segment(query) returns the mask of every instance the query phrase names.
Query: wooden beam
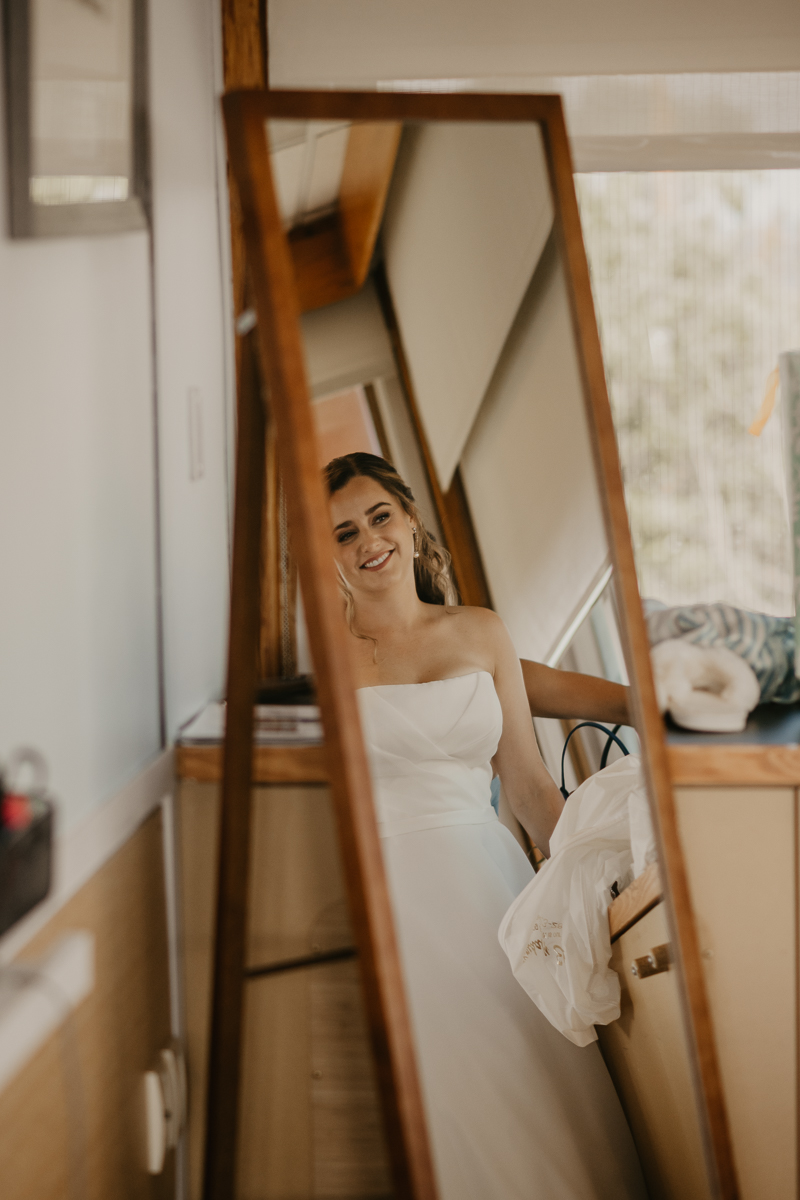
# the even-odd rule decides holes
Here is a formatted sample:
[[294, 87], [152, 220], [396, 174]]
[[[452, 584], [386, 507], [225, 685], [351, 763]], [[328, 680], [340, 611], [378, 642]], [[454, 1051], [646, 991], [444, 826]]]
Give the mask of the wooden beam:
[[203, 1200], [230, 1200], [235, 1177], [244, 976], [246, 949], [251, 799], [252, 746], [260, 613], [260, 551], [263, 504], [266, 426], [253, 333], [243, 340], [239, 386], [234, 529], [227, 685], [227, 715], [223, 757], [211, 1030], [206, 1107], [207, 1113]]
[[335, 303], [356, 293], [358, 288], [353, 278], [342, 229], [340, 214], [336, 212], [310, 224], [298, 226], [289, 232], [288, 239], [301, 313], [308, 312]]
[[[281, 633], [282, 627], [278, 496], [279, 488], [273, 438], [268, 439], [261, 554], [261, 586], [262, 606], [259, 639], [260, 672], [263, 677], [274, 677], [282, 674]], [[240, 88], [261, 88], [266, 85], [268, 66], [267, 58], [266, 11], [263, 0], [221, 0], [223, 44], [223, 68], [225, 91]], [[250, 304], [247, 288], [239, 196], [228, 170], [233, 311], [237, 319]], [[243, 339], [236, 338], [234, 350], [237, 388], [241, 387]]]
[[371, 262], [382, 219], [403, 125], [398, 122], [364, 122], [351, 126], [340, 188], [338, 207], [335, 212], [315, 222], [295, 227], [288, 236], [301, 312], [311, 311], [345, 299], [357, 293], [363, 285]]
[[[235, 1180], [244, 976], [246, 949], [254, 693], [258, 675], [262, 541], [266, 447], [266, 414], [262, 399], [253, 333], [235, 343], [238, 417], [227, 696], [228, 709], [223, 757], [211, 1030], [206, 1106], [206, 1136], [203, 1191], [204, 1200], [229, 1200]], [[222, 0], [223, 66], [225, 89], [265, 85], [264, 41], [259, 0]], [[234, 315], [238, 316], [246, 306], [246, 276], [238, 192], [228, 170]]]
[[402, 122], [364, 122], [351, 126], [340, 189], [339, 204], [343, 233], [352, 276], [357, 288], [362, 286], [367, 276], [383, 216], [402, 131]]
[[262, 23], [262, 0], [222, 0], [221, 7], [223, 42], [223, 73], [226, 91], [241, 88], [262, 88], [266, 85], [265, 30]]
[[[223, 99], [229, 153], [241, 198], [249, 268], [254, 287], [262, 368], [269, 383], [270, 411], [276, 426], [279, 463], [284, 483], [293, 544], [301, 580], [320, 708], [325, 732], [330, 784], [356, 942], [397, 1200], [435, 1200], [436, 1189], [394, 925], [373, 803], [370, 771], [362, 736], [345, 620], [330, 544], [327, 505], [317, 459], [316, 437], [307, 387], [292, 266], [275, 199], [264, 127], [263, 94], [234, 92]], [[234, 1194], [234, 1176], [229, 1174], [227, 1200]], [[216, 1110], [231, 1097], [219, 1096]]]

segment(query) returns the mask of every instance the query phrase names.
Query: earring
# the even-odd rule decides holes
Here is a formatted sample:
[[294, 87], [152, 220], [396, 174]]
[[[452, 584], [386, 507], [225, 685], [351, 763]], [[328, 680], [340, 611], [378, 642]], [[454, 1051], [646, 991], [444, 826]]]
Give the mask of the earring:
[[412, 527], [413, 538], [414, 542], [414, 551], [413, 555], [414, 559], [419, 558], [419, 553], [416, 548], [417, 540], [417, 531], [416, 527]]

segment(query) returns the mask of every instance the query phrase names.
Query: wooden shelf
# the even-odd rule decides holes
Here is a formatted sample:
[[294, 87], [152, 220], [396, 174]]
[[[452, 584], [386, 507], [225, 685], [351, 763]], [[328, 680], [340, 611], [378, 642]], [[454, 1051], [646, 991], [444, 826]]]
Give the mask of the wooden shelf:
[[[329, 782], [324, 745], [309, 746], [258, 746], [254, 748], [252, 780], [254, 784], [323, 784]], [[178, 778], [204, 782], [220, 782], [222, 777], [222, 746], [195, 746], [178, 744], [175, 750], [176, 773]]]
[[657, 864], [652, 862], [611, 904], [608, 911], [609, 927], [612, 943], [662, 899], [663, 892]]

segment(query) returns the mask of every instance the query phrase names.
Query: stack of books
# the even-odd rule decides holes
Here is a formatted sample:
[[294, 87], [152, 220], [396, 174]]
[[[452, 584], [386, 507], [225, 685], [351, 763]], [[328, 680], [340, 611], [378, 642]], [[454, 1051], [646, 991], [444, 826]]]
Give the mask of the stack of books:
[[[254, 741], [256, 745], [318, 745], [324, 741], [319, 708], [315, 705], [290, 705], [271, 704], [254, 706]], [[179, 744], [195, 746], [220, 744], [224, 740], [226, 707], [225, 703], [210, 703], [196, 716], [180, 729], [178, 737]]]

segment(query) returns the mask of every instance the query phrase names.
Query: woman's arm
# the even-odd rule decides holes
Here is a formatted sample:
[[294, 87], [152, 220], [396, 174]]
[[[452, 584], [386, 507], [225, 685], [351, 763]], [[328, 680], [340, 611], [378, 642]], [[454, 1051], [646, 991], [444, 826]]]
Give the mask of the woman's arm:
[[494, 682], [503, 713], [503, 731], [494, 761], [512, 810], [537, 847], [548, 857], [550, 836], [563, 808], [563, 800], [540, 756], [529, 711], [520, 663], [504, 624], [496, 614], [485, 611], [482, 633], [489, 640], [494, 661]]
[[614, 724], [630, 725], [628, 698], [630, 688], [592, 676], [550, 668], [542, 664], [521, 659], [522, 673], [531, 716], [565, 719], [573, 718], [604, 721]]

